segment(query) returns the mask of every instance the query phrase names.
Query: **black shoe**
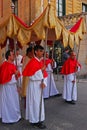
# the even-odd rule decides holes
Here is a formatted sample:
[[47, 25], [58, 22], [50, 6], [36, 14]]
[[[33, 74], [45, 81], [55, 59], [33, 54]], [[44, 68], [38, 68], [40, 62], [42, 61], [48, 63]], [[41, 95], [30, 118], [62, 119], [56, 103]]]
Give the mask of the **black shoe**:
[[49, 98], [44, 98], [44, 100], [46, 100], [50, 98], [48, 97]]
[[31, 126], [36, 128], [37, 126], [38, 128], [38, 123], [30, 123]]
[[49, 97], [59, 97], [63, 95], [60, 93], [52, 96]]
[[41, 122], [37, 123], [31, 123], [30, 122], [31, 126], [40, 128], [41, 129], [45, 129], [47, 127]]
[[41, 122], [40, 123], [39, 121], [38, 126], [40, 129], [45, 129], [47, 127]]
[[72, 104], [76, 104], [76, 101], [72, 100], [71, 103]]
[[65, 100], [66, 103], [71, 104], [72, 102], [73, 101], [69, 101]]
[[65, 102], [67, 102], [69, 104], [75, 104], [75, 101], [74, 100], [70, 101], [65, 100]]
[[62, 96], [62, 93], [60, 93], [56, 95], [59, 97]]

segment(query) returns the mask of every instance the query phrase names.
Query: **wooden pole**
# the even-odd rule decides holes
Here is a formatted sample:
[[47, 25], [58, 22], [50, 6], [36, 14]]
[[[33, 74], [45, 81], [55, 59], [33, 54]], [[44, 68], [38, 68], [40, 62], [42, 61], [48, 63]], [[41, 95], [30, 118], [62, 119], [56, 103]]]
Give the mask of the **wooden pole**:
[[48, 28], [46, 28], [46, 35], [45, 42], [44, 51], [45, 49], [44, 58], [44, 66], [45, 64], [46, 54], [47, 46], [47, 42], [48, 32]]
[[[14, 39], [14, 49], [15, 59], [15, 63], [17, 67], [17, 61], [16, 52], [16, 48], [17, 40], [15, 36]], [[20, 90], [21, 87], [20, 86], [22, 81], [21, 80], [21, 76], [18, 81], [17, 79], [17, 88], [19, 92]], [[20, 94], [19, 96], [19, 100], [20, 106], [21, 114], [23, 117], [22, 112], [23, 114], [22, 109], [22, 102]]]
[[[51, 86], [51, 81], [52, 83], [51, 79], [52, 81], [51, 77], [53, 72], [50, 71], [49, 73], [50, 77], [50, 81], [49, 90], [49, 96], [50, 98]], [[52, 58], [53, 60], [54, 50], [54, 42], [53, 42], [52, 54]], [[54, 65], [54, 62], [53, 61], [51, 67], [55, 66]], [[53, 69], [53, 68], [52, 67], [52, 69]]]
[[17, 66], [17, 62], [16, 53], [16, 45], [17, 41], [15, 37], [14, 39], [14, 48], [15, 60], [16, 66]]
[[[80, 42], [79, 40], [78, 52], [77, 50], [77, 46], [76, 48], [77, 54], [76, 58], [78, 62], [79, 51], [80, 49]], [[72, 89], [72, 93], [71, 98], [72, 96], [73, 97], [74, 85], [76, 83], [73, 83]], [[76, 72], [75, 71], [74, 79], [75, 81], [76, 76]], [[74, 43], [74, 47], [75, 49], [75, 45]], [[79, 83], [79, 79], [78, 77], [78, 81]], [[77, 67], [77, 66], [76, 65], [76, 67]], [[73, 99], [74, 98], [72, 98], [72, 99]]]
[[[81, 42], [79, 40], [79, 43], [77, 55], [77, 61], [79, 57], [80, 46]], [[78, 74], [78, 81], [76, 82], [79, 82], [79, 71]]]
[[[43, 88], [41, 88], [41, 92], [40, 103], [39, 116], [39, 122], [41, 122], [41, 118], [42, 108], [42, 100], [43, 96], [42, 98], [43, 92]], [[46, 55], [47, 43], [48, 30], [48, 28], [46, 28], [46, 34], [44, 35], [46, 35], [45, 39], [45, 43], [44, 50], [45, 50], [44, 57], [44, 64], [45, 66]], [[43, 83], [43, 80], [42, 81]]]

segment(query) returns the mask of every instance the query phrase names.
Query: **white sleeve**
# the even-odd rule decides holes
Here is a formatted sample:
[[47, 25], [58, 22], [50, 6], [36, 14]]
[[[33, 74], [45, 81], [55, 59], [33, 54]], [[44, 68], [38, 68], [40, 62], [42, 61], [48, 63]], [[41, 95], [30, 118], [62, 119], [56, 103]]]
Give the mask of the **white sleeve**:
[[55, 60], [53, 67], [54, 68], [58, 67], [57, 66], [57, 64]]
[[78, 73], [81, 69], [81, 67], [79, 65], [77, 71]]
[[43, 74], [41, 70], [38, 70], [37, 73], [36, 71], [34, 75], [29, 77], [31, 81], [32, 80], [42, 80], [43, 78]]
[[51, 66], [51, 64], [48, 64], [47, 68], [46, 69], [47, 72], [50, 72], [48, 71], [53, 72], [53, 70]]

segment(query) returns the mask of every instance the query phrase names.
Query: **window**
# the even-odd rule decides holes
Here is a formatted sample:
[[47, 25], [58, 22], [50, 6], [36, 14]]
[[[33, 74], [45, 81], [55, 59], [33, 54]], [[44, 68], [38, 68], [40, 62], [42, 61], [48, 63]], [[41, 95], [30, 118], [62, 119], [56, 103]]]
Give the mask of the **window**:
[[87, 4], [82, 4], [82, 12], [87, 12]]
[[61, 16], [65, 15], [65, 0], [56, 0], [56, 6], [57, 12], [57, 16]]
[[15, 7], [14, 8], [14, 14], [17, 15], [18, 15], [18, 0], [12, 0], [12, 2], [13, 2]]

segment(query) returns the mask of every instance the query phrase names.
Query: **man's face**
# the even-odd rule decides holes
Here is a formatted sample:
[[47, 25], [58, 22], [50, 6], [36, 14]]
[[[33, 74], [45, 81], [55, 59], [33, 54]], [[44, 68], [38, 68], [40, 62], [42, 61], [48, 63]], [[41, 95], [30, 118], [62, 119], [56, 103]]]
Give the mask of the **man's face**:
[[10, 54], [9, 59], [13, 62], [15, 57], [14, 52], [10, 52]]
[[33, 51], [28, 53], [28, 57], [30, 58], [34, 57], [34, 52]]
[[72, 54], [71, 52], [71, 57], [73, 60], [76, 59], [76, 53], [74, 51]]
[[18, 57], [19, 53], [19, 50], [16, 50], [16, 54]]
[[36, 55], [39, 59], [43, 57], [44, 52], [45, 51], [40, 49], [36, 51], [35, 50]]

